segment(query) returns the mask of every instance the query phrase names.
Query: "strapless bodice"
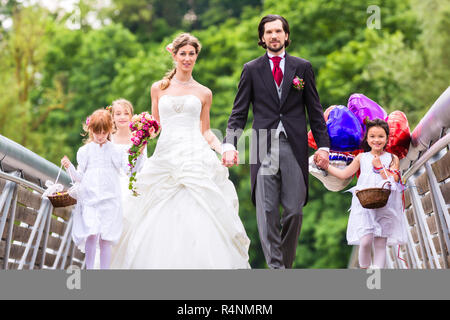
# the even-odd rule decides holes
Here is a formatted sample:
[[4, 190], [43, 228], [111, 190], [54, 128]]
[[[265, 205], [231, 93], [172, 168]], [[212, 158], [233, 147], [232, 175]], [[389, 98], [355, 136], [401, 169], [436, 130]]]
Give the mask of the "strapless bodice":
[[201, 100], [196, 96], [191, 94], [178, 96], [170, 95], [164, 95], [159, 98], [158, 106], [162, 132], [182, 129], [199, 129], [200, 117], [202, 106]]

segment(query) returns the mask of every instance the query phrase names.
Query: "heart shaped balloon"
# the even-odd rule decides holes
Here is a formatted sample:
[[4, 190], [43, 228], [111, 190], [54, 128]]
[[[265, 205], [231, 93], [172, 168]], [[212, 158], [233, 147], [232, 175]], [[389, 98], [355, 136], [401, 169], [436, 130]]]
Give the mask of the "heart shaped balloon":
[[331, 150], [336, 151], [353, 151], [359, 149], [363, 136], [363, 130], [357, 117], [345, 106], [336, 106], [329, 114], [327, 125], [331, 146]]
[[389, 136], [388, 143], [386, 147], [386, 151], [396, 155], [401, 159], [405, 157], [408, 152], [410, 144], [411, 139], [411, 135], [409, 126], [408, 121], [406, 115], [402, 112], [397, 110], [389, 114], [387, 121], [389, 128]]
[[333, 109], [337, 107], [337, 105], [333, 105], [329, 107], [325, 110], [324, 114], [324, 118], [326, 122], [327, 121], [330, 113]]
[[[309, 147], [314, 148], [312, 149], [317, 149], [317, 145], [315, 141], [311, 130], [309, 130], [308, 135], [308, 143]], [[325, 110], [324, 115], [325, 123], [328, 119], [329, 114], [336, 106], [337, 105], [332, 105]]]
[[356, 93], [351, 95], [348, 101], [347, 107], [353, 112], [358, 119], [365, 132], [365, 127], [364, 120], [368, 117], [370, 121], [378, 118], [384, 120], [387, 118], [387, 114], [384, 109], [375, 102], [364, 95]]
[[314, 149], [316, 150], [318, 148], [313, 136], [311, 129], [308, 133], [308, 143], [309, 147]]

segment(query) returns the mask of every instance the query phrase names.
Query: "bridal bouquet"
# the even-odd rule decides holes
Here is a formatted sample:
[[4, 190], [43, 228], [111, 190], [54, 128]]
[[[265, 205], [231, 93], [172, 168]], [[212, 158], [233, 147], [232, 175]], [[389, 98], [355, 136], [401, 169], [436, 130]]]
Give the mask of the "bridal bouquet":
[[154, 117], [147, 112], [143, 112], [143, 113], [133, 116], [130, 123], [130, 128], [132, 132], [132, 136], [131, 140], [133, 144], [131, 148], [128, 151], [128, 165], [130, 169], [129, 189], [132, 190], [133, 195], [136, 196], [138, 195], [135, 188], [136, 176], [136, 172], [131, 173], [136, 164], [138, 157], [140, 156], [143, 149], [147, 144], [150, 139], [154, 139], [160, 133], [161, 127]]

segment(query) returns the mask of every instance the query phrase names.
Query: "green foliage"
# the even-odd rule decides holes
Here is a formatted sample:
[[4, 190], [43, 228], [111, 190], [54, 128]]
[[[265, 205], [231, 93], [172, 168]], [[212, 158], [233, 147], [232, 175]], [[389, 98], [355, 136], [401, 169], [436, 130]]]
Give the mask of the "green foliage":
[[112, 82], [108, 101], [112, 101], [120, 97], [124, 98], [132, 102], [136, 113], [151, 110], [151, 105], [150, 88], [151, 84], [163, 78], [164, 74], [173, 66], [172, 60], [169, 54], [164, 54], [164, 50], [165, 44], [151, 47], [148, 51], [142, 49], [132, 58], [126, 61], [125, 65], [119, 69], [117, 75]]
[[[151, 111], [150, 86], [172, 68], [172, 60], [165, 47], [177, 33], [188, 31], [198, 37], [203, 46], [194, 71], [194, 78], [211, 89], [214, 95], [211, 111], [211, 126], [219, 137], [224, 133], [236, 92], [243, 64], [264, 54], [264, 50], [257, 45], [257, 26], [262, 16], [271, 13], [284, 15], [290, 23], [292, 44], [287, 50], [292, 54], [311, 61], [315, 71], [318, 91], [324, 108], [334, 104], [345, 104], [352, 93], [363, 93], [379, 103], [389, 112], [400, 110], [406, 113], [412, 129], [443, 90], [447, 89], [450, 76], [450, 61], [447, 56], [450, 39], [450, 2], [437, 0], [359, 0], [282, 0], [194, 0], [190, 1], [174, 0], [113, 0], [110, 8], [96, 9], [95, 0], [82, 0], [75, 11], [63, 15], [53, 14], [37, 6], [26, 6], [18, 1], [0, 2], [0, 17], [13, 19], [13, 27], [5, 30], [3, 20], [0, 26], [0, 133], [56, 163], [65, 153], [74, 160], [76, 151], [82, 143], [81, 125], [90, 113], [109, 104], [119, 97], [133, 102], [136, 112]], [[351, 197], [348, 193], [329, 192], [316, 178], [310, 177], [310, 201], [304, 209], [304, 219], [294, 268], [345, 268], [352, 248], [346, 244], [345, 234]], [[236, 186], [240, 202], [239, 212], [251, 241], [250, 255], [252, 268], [265, 268], [266, 264], [260, 247], [255, 210], [250, 198], [250, 176], [248, 164], [230, 169], [230, 178]], [[381, 30], [372, 30], [367, 27], [368, 9], [371, 4], [380, 7]], [[91, 13], [97, 14], [101, 23], [94, 28], [87, 19]], [[250, 111], [247, 128], [251, 127], [253, 115]], [[156, 141], [151, 141], [149, 151], [154, 149]], [[242, 158], [249, 164], [248, 152]], [[67, 25], [79, 26], [71, 30]]]

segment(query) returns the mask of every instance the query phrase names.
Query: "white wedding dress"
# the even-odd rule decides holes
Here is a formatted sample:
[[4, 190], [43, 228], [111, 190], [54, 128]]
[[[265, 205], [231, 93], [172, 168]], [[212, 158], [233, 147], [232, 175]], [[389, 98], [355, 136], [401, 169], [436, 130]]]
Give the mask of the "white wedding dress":
[[200, 99], [194, 95], [173, 96], [164, 94], [159, 101], [159, 111], [162, 130], [153, 156], [147, 159], [142, 169], [137, 175], [137, 186], [138, 197], [129, 196], [124, 204], [124, 214], [127, 218], [122, 236], [118, 244], [113, 250], [111, 269], [243, 269], [250, 268], [248, 252], [250, 242], [238, 214], [238, 198], [233, 184], [228, 178], [228, 169], [223, 166], [200, 132], [200, 114], [202, 107]]

